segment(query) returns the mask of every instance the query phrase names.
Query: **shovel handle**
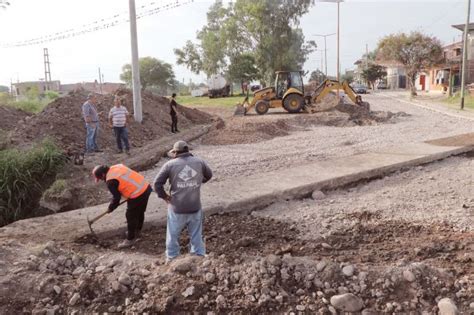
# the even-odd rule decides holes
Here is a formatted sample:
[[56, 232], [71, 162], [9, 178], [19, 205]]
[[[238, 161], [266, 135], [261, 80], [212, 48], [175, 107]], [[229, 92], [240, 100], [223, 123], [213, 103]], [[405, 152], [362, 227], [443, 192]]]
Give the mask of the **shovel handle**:
[[[90, 224], [93, 224], [94, 223], [101, 218], [109, 213], [108, 211], [107, 211], [103, 213], [94, 218], [90, 221]], [[126, 202], [127, 200], [128, 202], [128, 199], [124, 199], [126, 200], [121, 201], [118, 206], [119, 206]]]

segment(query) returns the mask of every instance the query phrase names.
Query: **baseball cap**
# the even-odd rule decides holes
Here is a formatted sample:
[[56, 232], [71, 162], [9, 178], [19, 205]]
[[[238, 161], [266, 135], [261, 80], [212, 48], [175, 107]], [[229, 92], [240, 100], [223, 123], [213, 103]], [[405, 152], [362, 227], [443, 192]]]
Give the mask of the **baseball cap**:
[[178, 152], [182, 152], [189, 148], [187, 143], [184, 141], [181, 140], [174, 143], [173, 148], [169, 153], [174, 154], [176, 154]]

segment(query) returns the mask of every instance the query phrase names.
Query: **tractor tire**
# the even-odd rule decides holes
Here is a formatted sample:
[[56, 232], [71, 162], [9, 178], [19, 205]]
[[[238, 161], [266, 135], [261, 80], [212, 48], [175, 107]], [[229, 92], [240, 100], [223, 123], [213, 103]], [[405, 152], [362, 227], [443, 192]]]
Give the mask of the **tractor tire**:
[[268, 112], [269, 106], [269, 104], [267, 102], [263, 101], [258, 101], [255, 106], [255, 110], [257, 114], [262, 115], [263, 115]]
[[283, 101], [283, 105], [284, 109], [290, 113], [296, 113], [300, 112], [303, 108], [305, 104], [305, 100], [304, 100], [303, 96], [302, 96], [298, 94], [289, 94]]

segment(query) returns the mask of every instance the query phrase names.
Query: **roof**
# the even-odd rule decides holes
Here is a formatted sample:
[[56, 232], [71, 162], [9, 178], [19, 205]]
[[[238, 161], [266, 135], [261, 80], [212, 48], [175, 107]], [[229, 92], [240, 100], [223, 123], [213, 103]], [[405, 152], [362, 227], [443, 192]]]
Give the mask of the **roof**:
[[[460, 24], [456, 25], [452, 25], [452, 27], [457, 29], [461, 31], [464, 31], [465, 25], [466, 24]], [[474, 31], [474, 23], [470, 23], [468, 27], [469, 31]]]

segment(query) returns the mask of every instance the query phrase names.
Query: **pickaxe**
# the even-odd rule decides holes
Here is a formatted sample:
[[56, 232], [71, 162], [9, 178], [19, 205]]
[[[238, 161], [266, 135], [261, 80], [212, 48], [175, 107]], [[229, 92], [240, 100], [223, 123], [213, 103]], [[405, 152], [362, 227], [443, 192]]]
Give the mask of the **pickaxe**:
[[[107, 211], [97, 216], [91, 220], [90, 220], [88, 215], [87, 218], [88, 225], [90, 229], [92, 235], [96, 236], [96, 235], [92, 228], [92, 224], [93, 224], [97, 221], [103, 217], [110, 212]], [[119, 203], [119, 206], [127, 201], [129, 199], [125, 199]]]

